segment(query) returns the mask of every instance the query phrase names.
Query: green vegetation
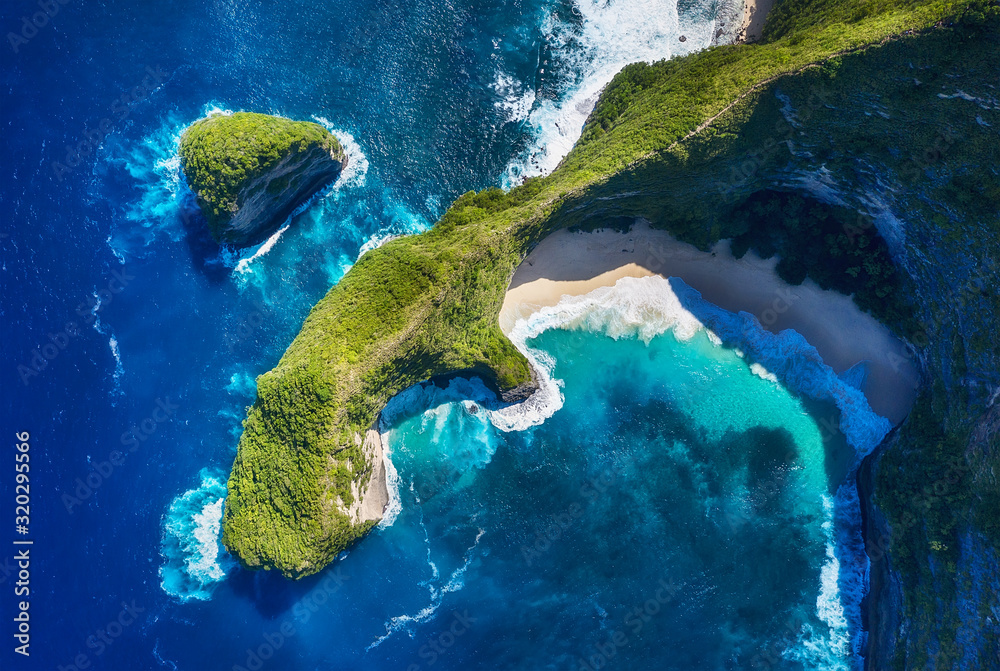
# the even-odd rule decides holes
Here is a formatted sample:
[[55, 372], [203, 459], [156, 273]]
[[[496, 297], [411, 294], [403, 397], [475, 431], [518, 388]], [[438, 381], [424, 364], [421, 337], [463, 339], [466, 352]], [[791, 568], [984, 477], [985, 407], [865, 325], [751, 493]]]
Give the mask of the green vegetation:
[[908, 316], [907, 302], [902, 297], [900, 275], [893, 262], [888, 247], [872, 225], [859, 217], [853, 209], [828, 205], [813, 198], [795, 193], [765, 190], [753, 194], [732, 213], [737, 225], [747, 231], [733, 237], [732, 250], [737, 259], [742, 257], [746, 250], [752, 249], [765, 259], [780, 253], [776, 271], [788, 283], [798, 285], [808, 277], [825, 289], [831, 289], [853, 297], [857, 304], [885, 322], [900, 323]]
[[[720, 238], [732, 238], [736, 253], [750, 247], [780, 256], [779, 269], [787, 281], [799, 281], [805, 273], [822, 285], [843, 291], [915, 346], [922, 368], [934, 383], [879, 464], [875, 499], [892, 524], [890, 564], [902, 580], [909, 633], [897, 652], [897, 668], [954, 668], [962, 663], [956, 637], [961, 618], [956, 602], [964, 584], [975, 583], [963, 566], [960, 548], [970, 534], [983, 538], [987, 546], [1000, 549], [1000, 487], [996, 474], [1000, 451], [997, 423], [980, 429], [978, 443], [969, 436], [1000, 380], [1000, 349], [995, 345], [1000, 316], [996, 279], [1000, 274], [1000, 151], [996, 63], [1000, 61], [1000, 38], [963, 19], [953, 28], [941, 28], [836, 59], [761, 87], [695, 137], [591, 187], [556, 215], [564, 224], [586, 229], [617, 223], [627, 226], [639, 216], [704, 249]], [[977, 605], [983, 613], [1000, 606], [997, 593], [985, 589]], [[893, 234], [886, 241], [875, 230]]]
[[[559, 227], [627, 226], [640, 217], [703, 249], [722, 239], [780, 257], [782, 274], [792, 282], [806, 277], [845, 292], [917, 347], [922, 366], [933, 381], [878, 470], [876, 500], [901, 535], [894, 536], [889, 559], [903, 580], [910, 634], [898, 652], [903, 667], [917, 666], [936, 641], [935, 669], [958, 665], [954, 642], [959, 618], [952, 599], [960, 588], [959, 536], [972, 530], [1000, 548], [996, 509], [996, 433], [985, 432], [987, 448], [971, 449], [969, 427], [980, 417], [1000, 366], [995, 336], [1000, 320], [996, 259], [1000, 258], [1000, 151], [995, 134], [1000, 122], [995, 63], [1000, 62], [996, 2], [784, 0], [767, 22], [762, 44], [718, 47], [674, 61], [629, 66], [608, 86], [574, 150], [553, 174], [505, 192], [495, 189], [460, 197], [432, 230], [370, 251], [315, 307], [277, 367], [260, 378], [229, 484], [224, 533], [225, 545], [252, 567], [275, 567], [295, 577], [316, 571], [367, 528], [351, 526], [341, 506], [352, 499], [351, 482], [366, 483], [372, 467], [361, 459], [360, 440], [390, 396], [422, 379], [464, 371], [480, 375], [501, 392], [531, 386], [528, 365], [498, 330], [497, 317], [509, 278], [520, 260], [538, 240]], [[941, 495], [927, 488], [959, 464], [960, 483]]]
[[492, 246], [458, 231], [453, 244], [442, 251], [434, 235], [399, 239], [363, 256], [335, 288], [337, 300], [322, 300], [311, 312], [295, 342], [272, 371], [258, 378], [258, 398], [247, 419], [230, 480], [223, 540], [249, 567], [274, 566], [291, 576], [314, 573], [368, 528], [352, 526], [342, 506], [352, 503], [351, 482], [367, 484], [373, 466], [362, 457], [360, 440], [390, 397], [410, 385], [448, 372], [463, 371], [480, 376], [503, 392], [531, 378], [527, 362], [501, 333], [496, 318], [517, 257], [508, 247]]
[[[208, 221], [210, 232], [218, 242], [227, 242], [226, 226], [246, 198], [245, 189], [291, 155], [304, 154], [319, 147], [327, 154], [344, 155], [334, 135], [316, 123], [296, 121], [263, 114], [239, 112], [229, 115], [220, 114], [197, 121], [185, 130], [181, 138], [179, 151], [181, 166], [190, 187], [198, 196], [200, 205]], [[270, 195], [285, 189], [297, 175], [293, 174], [269, 181], [265, 188]], [[297, 172], [302, 173], [306, 166], [301, 166]]]

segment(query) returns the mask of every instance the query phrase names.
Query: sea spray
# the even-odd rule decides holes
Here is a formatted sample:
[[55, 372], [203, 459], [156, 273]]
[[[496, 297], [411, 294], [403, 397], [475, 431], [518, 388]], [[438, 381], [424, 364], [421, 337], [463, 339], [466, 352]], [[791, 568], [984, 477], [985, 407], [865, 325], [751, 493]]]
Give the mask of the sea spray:
[[249, 372], [242, 370], [231, 375], [230, 380], [225, 389], [228, 393], [246, 398], [252, 400], [256, 397], [256, 380]]
[[187, 491], [175, 498], [164, 516], [161, 552], [164, 562], [160, 569], [161, 587], [165, 592], [184, 601], [192, 599], [209, 600], [218, 583], [224, 579], [235, 563], [222, 547], [220, 537], [226, 488], [223, 480], [203, 469], [200, 474], [201, 481], [199, 487]]
[[253, 263], [268, 254], [274, 247], [291, 224], [293, 219], [308, 209], [315, 203], [343, 189], [360, 187], [364, 185], [369, 165], [367, 158], [351, 134], [334, 129], [327, 119], [320, 117], [312, 117], [333, 133], [347, 155], [347, 166], [341, 173], [333, 184], [319, 191], [294, 209], [279, 229], [261, 244], [248, 250], [228, 250], [228, 265], [234, 264], [234, 276], [241, 285], [245, 285]]
[[234, 275], [241, 284], [246, 284], [246, 275], [251, 272], [251, 264], [268, 254], [291, 224], [293, 219], [308, 209], [315, 203], [341, 190], [364, 186], [369, 166], [367, 158], [352, 134], [336, 129], [326, 118], [314, 116], [313, 119], [325, 127], [335, 136], [347, 155], [347, 165], [333, 184], [319, 191], [294, 209], [279, 229], [260, 245], [246, 250], [230, 251], [230, 264], [234, 264]]
[[[107, 242], [118, 259], [144, 255], [144, 250], [162, 235], [178, 243], [190, 232], [191, 224], [200, 218], [194, 196], [188, 187], [180, 166], [179, 149], [181, 135], [187, 127], [196, 120], [171, 111], [164, 117], [159, 127], [136, 143], [116, 148], [107, 159], [108, 163], [121, 165], [135, 182], [140, 196], [125, 212], [130, 227], [115, 231]], [[342, 190], [364, 187], [369, 166], [367, 157], [351, 133], [337, 129], [324, 117], [312, 117], [335, 135], [348, 156], [348, 166], [328, 189], [323, 189], [293, 211], [279, 229], [261, 244], [245, 249], [220, 248], [216, 258], [208, 260], [213, 264], [232, 269], [238, 285], [245, 285], [253, 264], [273, 250], [293, 219], [316, 202]], [[199, 118], [233, 113], [216, 102], [210, 102], [202, 107]]]
[[[535, 139], [507, 168], [502, 181], [509, 188], [529, 177], [550, 173], [573, 147], [602, 90], [623, 67], [631, 63], [655, 61], [704, 49], [721, 39], [731, 39], [743, 3], [729, 2], [714, 3], [705, 7], [689, 6], [679, 13], [678, 3], [655, 0], [622, 0], [618, 2], [604, 2], [600, 0], [575, 0], [570, 12], [554, 12], [546, 16], [541, 28], [544, 44], [539, 57], [536, 89], [518, 87], [510, 75], [500, 69], [492, 88], [503, 98], [496, 106], [505, 111], [508, 122], [526, 123]], [[548, 89], [548, 81], [555, 81], [555, 92]]]
[[[115, 230], [108, 241], [113, 252], [121, 261], [130, 256], [143, 256], [158, 237], [164, 236], [174, 242], [180, 241], [187, 234], [186, 227], [192, 220], [197, 210], [194, 194], [189, 189], [181, 171], [179, 154], [180, 138], [184, 131], [194, 120], [170, 110], [163, 118], [159, 126], [136, 144], [115, 147], [108, 152], [107, 163], [123, 167], [136, 184], [140, 196], [138, 200], [130, 204], [126, 211], [127, 228]], [[221, 107], [219, 103], [211, 102], [203, 107], [199, 118], [232, 112]]]
[[369, 160], [352, 133], [339, 129], [329, 120], [321, 116], [312, 116], [313, 120], [323, 126], [335, 136], [348, 157], [347, 167], [343, 170], [335, 185], [337, 189], [354, 188], [364, 186], [369, 168]]

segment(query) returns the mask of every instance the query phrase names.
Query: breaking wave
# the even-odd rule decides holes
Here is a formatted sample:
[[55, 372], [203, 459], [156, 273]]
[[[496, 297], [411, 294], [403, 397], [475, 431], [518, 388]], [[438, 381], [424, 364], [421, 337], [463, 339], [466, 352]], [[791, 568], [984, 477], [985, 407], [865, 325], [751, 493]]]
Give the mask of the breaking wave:
[[573, 147], [602, 90], [625, 65], [637, 62], [651, 62], [704, 49], [720, 40], [726, 41], [735, 34], [742, 3], [723, 2], [688, 7], [680, 14], [677, 1], [647, 0], [622, 0], [615, 2], [600, 0], [575, 0], [570, 12], [556, 10], [546, 17], [541, 27], [543, 44], [539, 51], [535, 89], [518, 86], [507, 72], [499, 71], [493, 87], [503, 98], [496, 106], [506, 111], [508, 122], [526, 122], [535, 141], [508, 166], [502, 180], [508, 189], [529, 177], [549, 174]]
[[203, 470], [199, 487], [187, 491], [175, 498], [164, 517], [161, 552], [164, 562], [159, 571], [162, 589], [167, 593], [182, 600], [209, 600], [215, 588], [235, 565], [234, 561], [222, 547], [220, 537], [226, 486], [220, 479]]

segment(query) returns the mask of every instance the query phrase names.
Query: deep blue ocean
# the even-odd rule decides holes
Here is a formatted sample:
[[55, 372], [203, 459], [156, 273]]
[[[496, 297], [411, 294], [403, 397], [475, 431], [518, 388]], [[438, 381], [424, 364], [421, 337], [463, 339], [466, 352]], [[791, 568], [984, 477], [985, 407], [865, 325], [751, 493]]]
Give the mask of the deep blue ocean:
[[[828, 422], [834, 408], [802, 400], [705, 331], [639, 337], [598, 320], [541, 329], [527, 340], [561, 396], [558, 409], [522, 426], [494, 414], [474, 381], [410, 390], [382, 418], [394, 467], [392, 514], [379, 528], [321, 574], [296, 582], [239, 569], [217, 543], [226, 481], [256, 377], [276, 364], [309, 310], [364, 252], [391, 236], [426, 230], [459, 194], [548, 172], [570, 148], [600, 88], [627, 62], [683, 54], [709, 45], [732, 10], [712, 0], [578, 2], [351, 0], [336, 2], [41, 2], [5, 0], [3, 7], [0, 212], [3, 426], [5, 448], [0, 464], [0, 668], [7, 669], [219, 670], [436, 669], [848, 669], [859, 634], [856, 619], [858, 567], [843, 568], [837, 537], [852, 531], [833, 509], [854, 454]], [[177, 168], [179, 131], [208, 112], [239, 109], [316, 120], [334, 131], [350, 152], [350, 169], [276, 237], [241, 256], [221, 250], [208, 238]], [[14, 553], [30, 538], [31, 657], [15, 654]], [[30, 433], [30, 530], [14, 532], [15, 434]]]

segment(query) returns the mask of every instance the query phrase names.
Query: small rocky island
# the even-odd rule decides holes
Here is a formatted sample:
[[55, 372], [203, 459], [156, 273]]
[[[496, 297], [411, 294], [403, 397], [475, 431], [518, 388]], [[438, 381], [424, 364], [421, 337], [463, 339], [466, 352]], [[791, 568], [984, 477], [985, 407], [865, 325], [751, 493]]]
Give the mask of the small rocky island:
[[319, 124], [292, 120], [264, 114], [240, 112], [232, 114], [218, 114], [199, 120], [186, 129], [181, 138], [179, 153], [184, 176], [207, 220], [210, 233], [218, 243], [238, 247], [252, 246], [261, 243], [278, 230], [296, 208], [338, 177], [347, 164], [347, 156], [334, 136]]

